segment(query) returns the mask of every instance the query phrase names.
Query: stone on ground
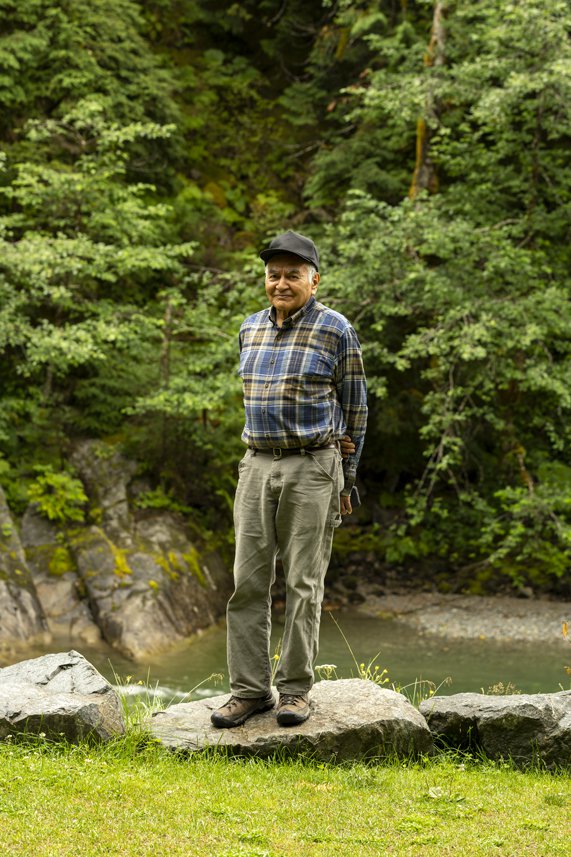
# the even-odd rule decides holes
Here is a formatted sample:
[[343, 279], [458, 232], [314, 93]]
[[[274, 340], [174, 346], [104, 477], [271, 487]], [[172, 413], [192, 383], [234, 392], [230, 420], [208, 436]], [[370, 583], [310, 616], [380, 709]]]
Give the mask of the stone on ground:
[[435, 697], [420, 704], [420, 711], [426, 718], [435, 739], [439, 739], [447, 746], [464, 750], [480, 750], [491, 759], [510, 759], [519, 764], [539, 761], [550, 767], [571, 765], [571, 691], [548, 694], [495, 696], [472, 693], [464, 693], [443, 697]]
[[324, 761], [350, 761], [397, 756], [406, 757], [432, 752], [432, 738], [425, 720], [403, 695], [381, 687], [372, 682], [358, 679], [317, 682], [310, 695], [311, 716], [305, 723], [295, 727], [281, 727], [276, 724], [275, 710], [255, 715], [238, 728], [217, 729], [209, 722], [212, 711], [226, 702], [228, 694], [193, 702], [176, 704], [164, 711], [155, 713], [147, 724], [154, 736], [169, 749], [191, 752], [211, 747], [222, 748], [231, 755], [251, 755], [266, 757], [281, 753], [291, 757], [301, 755]]
[[53, 740], [66, 740], [74, 743], [89, 737], [105, 741], [125, 733], [125, 722], [121, 702], [117, 693], [105, 679], [81, 654], [73, 650], [67, 653], [55, 653], [17, 663], [0, 670], [0, 741], [9, 735], [42, 734]]

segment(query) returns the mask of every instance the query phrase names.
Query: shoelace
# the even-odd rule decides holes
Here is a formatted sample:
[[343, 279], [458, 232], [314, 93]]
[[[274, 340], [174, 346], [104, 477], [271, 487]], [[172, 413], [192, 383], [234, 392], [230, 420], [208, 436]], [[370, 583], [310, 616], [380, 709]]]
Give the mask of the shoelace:
[[237, 697], [232, 695], [224, 706], [224, 708], [232, 709], [243, 703], [247, 701], [243, 698]]
[[281, 694], [279, 701], [280, 706], [295, 705], [298, 700], [305, 702], [303, 696], [299, 694]]

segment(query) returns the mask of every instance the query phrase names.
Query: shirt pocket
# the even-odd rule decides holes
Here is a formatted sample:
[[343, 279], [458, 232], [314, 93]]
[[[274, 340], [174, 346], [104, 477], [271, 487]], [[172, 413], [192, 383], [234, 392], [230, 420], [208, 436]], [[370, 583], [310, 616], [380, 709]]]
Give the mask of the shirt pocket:
[[287, 374], [293, 377], [324, 380], [325, 378], [332, 379], [334, 374], [334, 362], [329, 354], [313, 349], [308, 349], [300, 348], [296, 351], [293, 351], [287, 362]]
[[313, 351], [307, 352], [300, 349], [299, 353], [293, 354], [288, 363], [288, 373], [280, 380], [285, 400], [289, 402], [295, 402], [301, 407], [314, 406], [329, 400], [334, 389], [333, 374], [333, 361], [325, 354]]

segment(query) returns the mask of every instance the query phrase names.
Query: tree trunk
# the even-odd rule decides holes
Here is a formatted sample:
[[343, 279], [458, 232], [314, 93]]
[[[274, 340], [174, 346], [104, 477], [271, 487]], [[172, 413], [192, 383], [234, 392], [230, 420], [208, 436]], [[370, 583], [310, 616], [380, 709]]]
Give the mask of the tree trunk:
[[[434, 164], [431, 157], [431, 139], [438, 124], [439, 118], [439, 105], [437, 96], [435, 96], [432, 82], [429, 82], [426, 96], [424, 116], [420, 117], [417, 124], [416, 161], [411, 186], [409, 192], [409, 197], [414, 200], [421, 191], [438, 192], [438, 178]], [[445, 61], [445, 33], [444, 24], [445, 4], [444, 0], [437, 0], [434, 5], [432, 28], [430, 41], [424, 56], [424, 65], [428, 68], [436, 68], [442, 66]]]

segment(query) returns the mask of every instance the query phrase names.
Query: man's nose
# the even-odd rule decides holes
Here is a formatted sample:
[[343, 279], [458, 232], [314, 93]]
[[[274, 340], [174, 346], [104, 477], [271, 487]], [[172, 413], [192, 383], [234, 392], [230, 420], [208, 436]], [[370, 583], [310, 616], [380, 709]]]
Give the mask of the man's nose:
[[280, 279], [276, 285], [277, 290], [286, 290], [288, 287], [287, 281], [285, 275], [281, 275]]

